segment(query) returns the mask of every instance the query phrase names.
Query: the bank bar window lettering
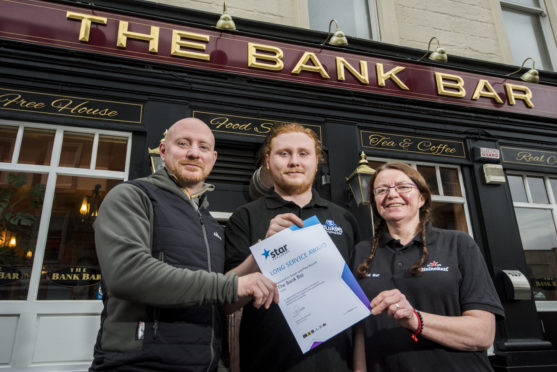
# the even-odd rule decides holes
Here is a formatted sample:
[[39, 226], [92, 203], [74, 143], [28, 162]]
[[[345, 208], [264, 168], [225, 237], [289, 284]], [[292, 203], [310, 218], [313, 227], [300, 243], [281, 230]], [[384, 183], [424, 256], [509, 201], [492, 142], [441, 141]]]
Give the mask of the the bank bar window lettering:
[[0, 120], [0, 300], [91, 300], [100, 298], [100, 271], [95, 251], [92, 224], [96, 217], [99, 206], [106, 193], [116, 185], [127, 179], [131, 144], [131, 133], [24, 123]]
[[529, 174], [508, 173], [507, 176], [526, 260], [528, 271], [527, 275], [530, 280], [535, 301], [548, 301], [553, 303], [539, 304], [538, 309], [542, 310], [548, 306], [554, 310], [557, 310], [557, 175], [552, 176]]
[[[440, 228], [458, 230], [466, 232], [472, 235], [467, 205], [460, 167], [452, 165], [445, 165], [403, 161], [419, 171], [424, 177], [432, 193], [432, 224]], [[402, 160], [373, 158], [368, 158], [369, 164], [372, 168], [376, 169], [385, 163], [391, 161], [400, 161]]]

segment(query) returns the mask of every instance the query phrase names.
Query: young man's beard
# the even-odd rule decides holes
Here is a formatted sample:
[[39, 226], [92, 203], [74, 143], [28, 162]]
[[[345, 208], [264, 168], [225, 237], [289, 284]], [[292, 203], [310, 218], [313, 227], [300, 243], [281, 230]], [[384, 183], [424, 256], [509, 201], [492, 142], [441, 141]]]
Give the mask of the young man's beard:
[[309, 181], [305, 180], [301, 183], [296, 183], [294, 184], [273, 179], [273, 181], [276, 189], [277, 188], [283, 192], [288, 195], [297, 195], [307, 191], [312, 188], [313, 180]]

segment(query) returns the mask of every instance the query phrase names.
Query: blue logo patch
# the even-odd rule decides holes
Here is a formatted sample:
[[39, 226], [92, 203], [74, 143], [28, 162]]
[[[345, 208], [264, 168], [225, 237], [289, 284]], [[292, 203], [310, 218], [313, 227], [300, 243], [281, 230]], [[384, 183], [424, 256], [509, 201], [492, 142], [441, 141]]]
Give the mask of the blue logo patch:
[[330, 234], [341, 235], [343, 234], [343, 230], [342, 227], [338, 226], [333, 220], [328, 220], [330, 219], [326, 220], [324, 225], [323, 226], [326, 231]]

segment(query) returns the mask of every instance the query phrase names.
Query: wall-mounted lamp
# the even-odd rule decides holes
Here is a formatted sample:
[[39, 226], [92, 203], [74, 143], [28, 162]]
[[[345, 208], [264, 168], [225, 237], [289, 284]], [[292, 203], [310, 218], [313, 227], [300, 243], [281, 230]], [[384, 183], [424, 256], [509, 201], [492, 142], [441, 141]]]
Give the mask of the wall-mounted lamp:
[[91, 195], [85, 196], [84, 197], [79, 211], [82, 218], [82, 223], [86, 220], [93, 220], [97, 217], [99, 208], [101, 201], [100, 192], [101, 185], [97, 183], [92, 191]]
[[[160, 152], [159, 147], [155, 147], [157, 148], [148, 148], [148, 153], [150, 158], [151, 166], [152, 173], [156, 173], [156, 172], [164, 167], [164, 163], [160, 157]], [[168, 131], [169, 130], [165, 130], [162, 137], [160, 141], [160, 143], [164, 142]]]
[[[329, 45], [338, 46], [347, 46], [348, 42], [346, 37], [344, 33], [339, 28], [338, 22], [334, 19], [331, 19], [330, 23], [329, 24], [329, 29], [327, 37], [323, 43], [320, 45], [324, 46], [323, 45], [328, 42]], [[331, 35], [331, 26], [334, 21], [336, 27], [336, 31]]]
[[441, 62], [447, 62], [448, 58], [445, 50], [440, 46], [440, 42], [438, 38], [436, 37], [432, 37], [429, 41], [428, 45], [428, 49], [426, 53], [421, 57], [417, 60], [419, 61], [421, 60], [430, 53], [431, 41], [436, 40], [437, 42], [437, 49], [430, 54], [428, 58], [428, 59]]
[[226, 4], [227, 3], [223, 2], [223, 12], [218, 21], [215, 27], [218, 29], [225, 30], [236, 30], [236, 26], [234, 20], [233, 22], [232, 16], [227, 13]]
[[368, 204], [370, 203], [371, 180], [375, 174], [377, 172], [369, 166], [364, 152], [362, 152], [360, 156], [361, 158], [356, 169], [346, 179], [357, 205]]
[[539, 73], [535, 68], [535, 60], [531, 57], [527, 57], [522, 63], [519, 69], [508, 74], [505, 76], [510, 76], [516, 73], [521, 71], [527, 61], [530, 60], [532, 61], [532, 68], [523, 74], [520, 78], [522, 80], [528, 82], [535, 83], [539, 83]]

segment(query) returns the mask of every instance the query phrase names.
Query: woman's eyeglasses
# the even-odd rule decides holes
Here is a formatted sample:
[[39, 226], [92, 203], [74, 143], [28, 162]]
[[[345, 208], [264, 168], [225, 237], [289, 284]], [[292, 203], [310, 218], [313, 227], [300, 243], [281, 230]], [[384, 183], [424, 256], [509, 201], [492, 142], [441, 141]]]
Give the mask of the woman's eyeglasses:
[[401, 184], [396, 184], [398, 185], [387, 187], [389, 186], [383, 186], [373, 189], [373, 194], [376, 196], [383, 196], [387, 195], [390, 191], [392, 189], [394, 189], [397, 193], [402, 194], [406, 194], [410, 192], [415, 188], [417, 188], [417, 186], [413, 184], [405, 183]]

